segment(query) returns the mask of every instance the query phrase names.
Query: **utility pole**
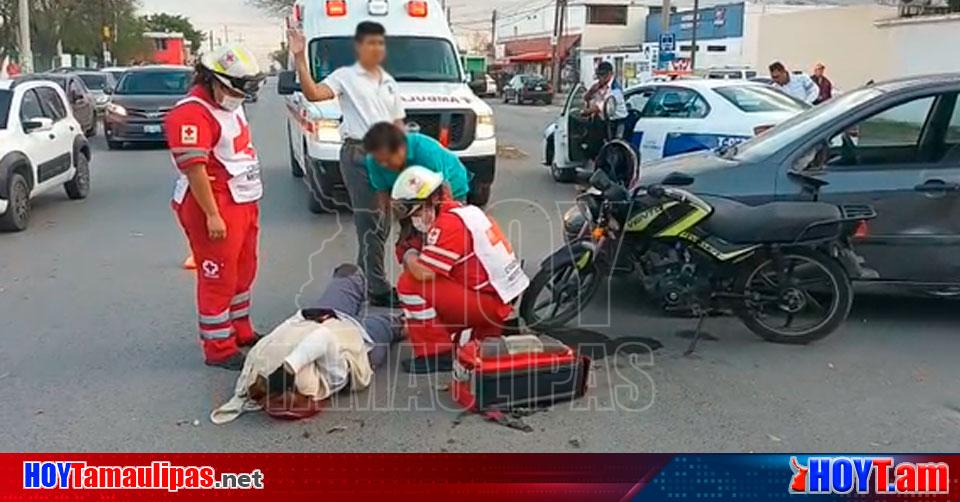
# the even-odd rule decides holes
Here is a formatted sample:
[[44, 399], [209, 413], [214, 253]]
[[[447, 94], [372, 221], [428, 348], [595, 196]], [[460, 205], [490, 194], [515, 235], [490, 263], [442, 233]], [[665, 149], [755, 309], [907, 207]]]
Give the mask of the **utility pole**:
[[552, 50], [552, 60], [551, 79], [554, 92], [560, 92], [560, 52], [559, 50], [561, 38], [563, 31], [563, 20], [566, 7], [566, 0], [556, 0], [555, 7], [554, 26], [553, 37], [551, 41], [553, 45]]
[[696, 59], [698, 44], [699, 9], [699, 0], [694, 0], [693, 9], [693, 23], [691, 39], [691, 48], [690, 69], [691, 73], [696, 69]]
[[33, 73], [33, 56], [30, 35], [30, 16], [28, 0], [19, 0], [19, 9], [20, 65], [23, 73]]
[[208, 38], [209, 44], [209, 48], [211, 52], [215, 49], [214, 44], [215, 37], [215, 33], [214, 30], [210, 30]]
[[491, 24], [491, 36], [490, 40], [491, 48], [491, 55], [493, 60], [497, 59], [496, 58], [496, 32], [497, 14], [497, 10], [493, 9], [492, 13]]
[[228, 44], [230, 43], [229, 30], [228, 26], [224, 25], [223, 27], [224, 31], [224, 44]]
[[668, 33], [670, 29], [670, 18], [671, 0], [662, 0], [661, 26], [661, 33]]

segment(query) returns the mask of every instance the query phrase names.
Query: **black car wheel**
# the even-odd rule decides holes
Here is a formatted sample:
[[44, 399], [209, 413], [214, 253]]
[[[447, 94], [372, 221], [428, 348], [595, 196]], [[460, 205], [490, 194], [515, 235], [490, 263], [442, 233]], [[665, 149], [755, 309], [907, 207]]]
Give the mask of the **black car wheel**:
[[295, 156], [295, 152], [292, 145], [292, 137], [288, 127], [288, 146], [290, 163], [291, 173], [294, 178], [304, 178], [304, 173], [303, 169], [300, 164], [297, 160]]
[[122, 149], [123, 145], [123, 143], [119, 141], [117, 141], [107, 140], [107, 145], [109, 150], [118, 150]]
[[563, 183], [569, 183], [575, 181], [576, 172], [576, 168], [571, 168], [563, 169], [559, 168], [555, 162], [553, 162], [550, 169], [552, 177], [556, 182]]
[[90, 182], [89, 159], [82, 153], [77, 153], [76, 170], [75, 177], [63, 185], [67, 195], [70, 199], [75, 200], [85, 199], [89, 195]]
[[8, 188], [8, 206], [5, 214], [0, 219], [0, 229], [7, 231], [22, 231], [27, 228], [30, 214], [29, 187], [26, 181], [22, 175], [18, 173], [14, 173], [10, 178]]
[[348, 206], [338, 201], [335, 196], [336, 190], [336, 180], [332, 173], [325, 172], [320, 162], [310, 159], [305, 150], [304, 153], [304, 163], [309, 171], [306, 175], [309, 181], [307, 194], [308, 198], [308, 208], [311, 213], [316, 214], [327, 214], [334, 213], [339, 209], [347, 210]]

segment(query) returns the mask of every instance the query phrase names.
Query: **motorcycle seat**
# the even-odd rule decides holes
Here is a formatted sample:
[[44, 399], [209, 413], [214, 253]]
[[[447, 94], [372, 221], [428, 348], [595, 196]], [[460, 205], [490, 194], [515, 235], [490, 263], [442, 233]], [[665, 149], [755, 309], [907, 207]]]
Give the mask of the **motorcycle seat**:
[[733, 200], [720, 197], [701, 197], [715, 209], [702, 228], [706, 231], [733, 244], [771, 243], [790, 243], [835, 238], [839, 232], [842, 216], [839, 207], [833, 204], [818, 202], [776, 202], [755, 206], [750, 206]]

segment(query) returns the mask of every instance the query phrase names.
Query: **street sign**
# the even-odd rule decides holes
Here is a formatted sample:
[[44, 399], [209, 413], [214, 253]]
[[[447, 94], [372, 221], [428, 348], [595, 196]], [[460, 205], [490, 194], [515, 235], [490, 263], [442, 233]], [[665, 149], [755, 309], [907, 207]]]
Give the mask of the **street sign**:
[[666, 52], [674, 52], [676, 49], [676, 41], [674, 33], [662, 33], [660, 36], [660, 49], [661, 53]]

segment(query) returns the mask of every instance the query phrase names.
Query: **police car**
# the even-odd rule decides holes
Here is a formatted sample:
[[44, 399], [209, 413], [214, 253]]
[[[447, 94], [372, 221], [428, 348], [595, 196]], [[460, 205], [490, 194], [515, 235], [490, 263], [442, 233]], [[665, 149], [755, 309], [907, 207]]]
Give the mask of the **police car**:
[[[496, 142], [492, 109], [472, 92], [443, 9], [438, 0], [298, 0], [293, 9], [293, 21], [302, 26], [308, 45], [308, 56], [314, 78], [320, 82], [337, 68], [354, 63], [354, 32], [358, 23], [367, 20], [379, 23], [386, 28], [387, 60], [384, 67], [398, 82], [408, 128], [432, 136], [458, 155], [472, 175], [471, 190], [479, 204], [488, 193], [495, 174]], [[317, 103], [309, 102], [299, 91], [294, 72], [282, 72], [278, 86], [280, 94], [287, 95], [289, 148], [293, 175], [303, 178], [310, 192], [309, 209], [316, 213], [328, 212], [346, 205], [339, 168], [341, 110], [336, 100]]]
[[[641, 164], [680, 154], [737, 144], [803, 111], [807, 105], [763, 84], [734, 80], [678, 80], [670, 82], [649, 83], [627, 89], [624, 94], [629, 114], [626, 123], [626, 138], [640, 154]], [[543, 142], [544, 164], [550, 166], [553, 177], [558, 181], [569, 181], [585, 160], [587, 121], [582, 117], [584, 86], [578, 85], [568, 97], [559, 118], [546, 129]]]

